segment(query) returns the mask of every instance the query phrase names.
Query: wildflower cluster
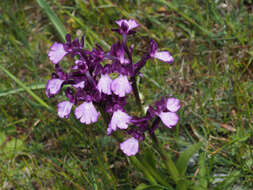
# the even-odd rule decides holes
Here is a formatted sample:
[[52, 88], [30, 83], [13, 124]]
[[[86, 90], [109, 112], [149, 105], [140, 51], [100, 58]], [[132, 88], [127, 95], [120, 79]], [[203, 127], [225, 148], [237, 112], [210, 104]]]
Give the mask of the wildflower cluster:
[[[153, 39], [150, 43], [150, 49], [137, 63], [133, 63], [132, 54], [134, 46], [127, 46], [127, 36], [135, 33], [135, 29], [139, 24], [134, 20], [120, 20], [115, 22], [120, 27], [112, 30], [122, 35], [122, 39], [112, 45], [109, 52], [105, 51], [99, 46], [94, 47], [91, 51], [84, 49], [84, 39], [79, 40], [77, 39], [72, 40], [68, 33], [65, 44], [55, 42], [52, 46], [48, 54], [50, 60], [55, 66], [55, 71], [46, 86], [46, 96], [52, 97], [59, 93], [63, 86], [66, 85], [65, 92], [67, 100], [63, 101], [58, 104], [58, 115], [62, 118], [68, 118], [73, 107], [75, 116], [82, 123], [88, 125], [97, 122], [100, 114], [108, 121], [107, 134], [110, 135], [118, 129], [123, 130], [131, 137], [120, 144], [120, 148], [126, 155], [131, 156], [136, 154], [139, 149], [139, 141], [145, 140], [145, 131], [152, 135], [161, 121], [166, 127], [170, 128], [176, 125], [178, 121], [178, 117], [176, 113], [180, 109], [180, 104], [179, 100], [171, 97], [167, 98], [163, 98], [155, 103], [155, 106], [149, 106], [145, 116], [141, 117], [131, 116], [127, 114], [124, 108], [126, 104], [126, 96], [133, 92], [138, 100], [138, 94], [136, 86], [136, 76], [140, 74], [141, 69], [149, 59], [157, 58], [164, 62], [170, 63], [174, 60], [168, 51], [159, 51], [157, 44]], [[72, 66], [71, 72], [64, 72], [59, 63], [66, 55], [70, 55], [75, 60]], [[112, 75], [117, 77], [112, 78]]]

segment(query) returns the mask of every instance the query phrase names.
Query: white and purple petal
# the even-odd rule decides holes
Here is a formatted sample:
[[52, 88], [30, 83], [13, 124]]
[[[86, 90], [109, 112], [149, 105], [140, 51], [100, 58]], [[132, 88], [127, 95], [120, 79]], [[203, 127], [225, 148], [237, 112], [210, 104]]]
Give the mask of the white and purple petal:
[[170, 54], [170, 53], [166, 51], [162, 51], [160, 52], [156, 51], [154, 54], [154, 58], [160, 59], [160, 60], [165, 62], [170, 63], [174, 61], [174, 59]]
[[113, 80], [111, 84], [111, 90], [112, 90], [114, 94], [118, 95], [119, 97], [123, 97], [127, 94], [131, 93], [132, 89], [130, 82], [129, 83], [128, 79], [126, 75], [120, 75], [120, 76]]
[[162, 112], [157, 116], [159, 116], [163, 123], [163, 124], [169, 128], [170, 128], [176, 125], [179, 119], [176, 113], [170, 112]]
[[53, 64], [56, 64], [60, 62], [61, 60], [67, 53], [64, 49], [64, 48], [63, 44], [55, 42], [54, 43], [53, 45], [52, 45], [48, 54], [50, 61], [52, 61]]
[[131, 19], [128, 20], [122, 19], [121, 20], [115, 21], [117, 25], [118, 24], [121, 28], [122, 23], [124, 22], [128, 27], [128, 31], [129, 31], [139, 26], [139, 25], [135, 20]]
[[78, 88], [84, 88], [85, 84], [85, 82], [83, 81], [80, 82], [76, 84], [73, 84], [73, 87]]
[[104, 74], [102, 74], [97, 85], [97, 88], [101, 94], [102, 91], [105, 94], [110, 95], [112, 94], [111, 90], [111, 86], [112, 80], [108, 74], [102, 75]]
[[78, 120], [79, 118], [81, 123], [90, 124], [96, 122], [98, 119], [99, 114], [96, 109], [92, 102], [84, 102], [78, 106], [75, 110], [75, 115]]
[[109, 128], [114, 131], [118, 128], [123, 129], [127, 129], [129, 124], [130, 124], [131, 118], [131, 116], [130, 116], [126, 113], [120, 110], [118, 110], [114, 112], [112, 116], [111, 120], [109, 124]]
[[64, 81], [65, 80], [57, 79], [52, 79], [50, 80], [49, 80], [46, 86], [46, 94], [49, 98], [50, 97], [57, 94], [58, 92], [59, 94], [59, 92]]
[[128, 156], [132, 156], [136, 155], [137, 151], [138, 153], [139, 148], [139, 144], [138, 140], [133, 137], [131, 138], [130, 138], [120, 144], [120, 149]]
[[74, 103], [72, 103], [68, 101], [64, 101], [60, 103], [59, 103], [57, 107], [58, 109], [58, 116], [61, 118], [68, 118], [70, 114], [73, 104]]
[[180, 100], [175, 98], [168, 98], [167, 102], [167, 106], [166, 104], [168, 110], [172, 112], [177, 112], [180, 108]]

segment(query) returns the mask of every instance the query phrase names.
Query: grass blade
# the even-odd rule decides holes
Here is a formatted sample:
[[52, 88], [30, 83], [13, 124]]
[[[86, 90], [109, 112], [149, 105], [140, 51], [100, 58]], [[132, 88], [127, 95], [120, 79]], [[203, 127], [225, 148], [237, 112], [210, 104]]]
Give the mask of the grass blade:
[[59, 34], [62, 40], [65, 41], [65, 37], [67, 33], [67, 32], [64, 26], [60, 20], [52, 10], [46, 2], [45, 0], [36, 0], [39, 5], [45, 12], [50, 20], [53, 24], [55, 28]]
[[[26, 90], [23, 88], [17, 88], [19, 89], [15, 89], [4, 91], [5, 92], [0, 92], [0, 97], [11, 95], [21, 93], [19, 92], [23, 92]], [[31, 90], [40, 90], [45, 88], [46, 84], [38, 84], [34, 85], [28, 86], [26, 87], [29, 88]]]
[[194, 20], [184, 13], [182, 12], [175, 6], [170, 2], [163, 0], [153, 0], [153, 2], [160, 3], [165, 5], [174, 11], [178, 14], [183, 18], [189, 22], [193, 25], [195, 26], [205, 34], [210, 37], [214, 37], [215, 35], [211, 32], [206, 29], [200, 25]]
[[21, 81], [12, 74], [6, 69], [2, 66], [0, 64], [0, 69], [9, 77], [13, 80], [19, 85], [26, 91], [39, 103], [43, 106], [50, 110], [53, 110], [47, 103], [38, 96], [29, 88]]

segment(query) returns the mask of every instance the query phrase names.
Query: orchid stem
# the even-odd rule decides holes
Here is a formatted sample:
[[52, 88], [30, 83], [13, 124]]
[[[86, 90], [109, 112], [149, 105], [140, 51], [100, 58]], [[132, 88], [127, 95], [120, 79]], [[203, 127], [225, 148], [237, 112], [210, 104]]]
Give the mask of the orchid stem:
[[136, 77], [132, 77], [131, 79], [132, 83], [132, 86], [134, 94], [135, 100], [139, 108], [139, 109], [142, 113], [143, 115], [145, 112], [143, 108], [139, 94], [138, 85], [137, 87]]

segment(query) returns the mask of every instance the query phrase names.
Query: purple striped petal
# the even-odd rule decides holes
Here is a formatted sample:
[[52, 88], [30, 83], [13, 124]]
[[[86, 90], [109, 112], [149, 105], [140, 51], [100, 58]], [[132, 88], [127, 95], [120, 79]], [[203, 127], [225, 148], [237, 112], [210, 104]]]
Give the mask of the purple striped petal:
[[73, 105], [74, 104], [68, 101], [64, 101], [60, 103], [59, 103], [57, 107], [58, 107], [58, 116], [61, 118], [69, 118], [70, 113]]
[[171, 128], [176, 125], [179, 119], [176, 113], [170, 112], [161, 112], [159, 115], [160, 119], [162, 120], [163, 124], [169, 128]]
[[52, 97], [54, 95], [58, 94], [64, 81], [65, 80], [57, 79], [52, 79], [50, 80], [49, 80], [46, 86], [46, 94], [48, 97]]
[[100, 79], [97, 85], [97, 88], [101, 94], [102, 91], [105, 94], [110, 95], [112, 94], [111, 90], [111, 86], [112, 80], [109, 76], [108, 74], [102, 75], [104, 74], [102, 74]]
[[170, 54], [170, 53], [166, 51], [163, 51], [159, 52], [155, 52], [154, 57], [161, 60], [162, 61], [169, 63], [173, 62], [174, 60], [174, 59]]
[[75, 115], [78, 120], [79, 118], [81, 123], [90, 124], [96, 122], [98, 119], [99, 114], [96, 110], [96, 109], [93, 104], [92, 102], [84, 102], [75, 109]]
[[118, 24], [120, 27], [123, 22], [128, 26], [128, 31], [129, 31], [139, 26], [139, 25], [135, 20], [131, 19], [128, 20], [122, 19], [121, 20], [115, 21], [117, 25]]
[[61, 60], [67, 53], [64, 49], [63, 44], [55, 42], [51, 47], [50, 50], [48, 54], [50, 61], [52, 61], [53, 64], [56, 64], [61, 61]]
[[172, 112], [177, 112], [180, 108], [180, 100], [179, 100], [175, 98], [168, 98], [167, 103], [167, 109]]
[[130, 82], [128, 80], [126, 75], [120, 75], [120, 76], [113, 80], [111, 84], [111, 89], [114, 93], [115, 94], [119, 96], [120, 97], [124, 97], [126, 94], [131, 93], [132, 89]]
[[139, 144], [138, 140], [133, 137], [131, 138], [130, 138], [120, 144], [120, 149], [128, 156], [132, 156], [136, 155], [137, 151], [138, 153], [139, 148]]
[[130, 116], [126, 113], [120, 110], [116, 110], [118, 111], [114, 112], [109, 125], [109, 128], [114, 131], [118, 128], [122, 129], [126, 129], [128, 128], [128, 124], [130, 124], [131, 118], [131, 116]]

